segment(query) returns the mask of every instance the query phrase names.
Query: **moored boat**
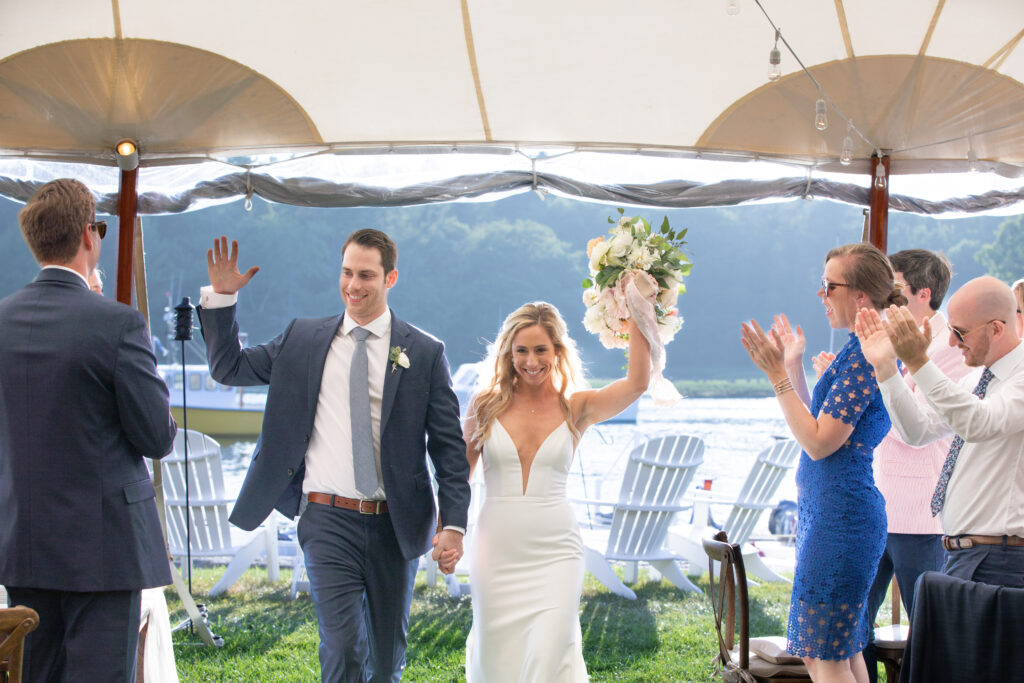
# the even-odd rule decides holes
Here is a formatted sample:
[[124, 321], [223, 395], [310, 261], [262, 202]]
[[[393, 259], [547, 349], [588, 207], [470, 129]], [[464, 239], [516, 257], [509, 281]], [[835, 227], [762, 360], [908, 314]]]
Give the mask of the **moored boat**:
[[187, 407], [188, 428], [218, 437], [255, 438], [260, 434], [266, 398], [266, 393], [222, 385], [213, 379], [206, 365], [196, 364], [181, 365], [177, 364], [158, 364], [158, 372], [167, 385], [170, 393], [171, 412], [180, 427], [184, 428], [183, 401]]

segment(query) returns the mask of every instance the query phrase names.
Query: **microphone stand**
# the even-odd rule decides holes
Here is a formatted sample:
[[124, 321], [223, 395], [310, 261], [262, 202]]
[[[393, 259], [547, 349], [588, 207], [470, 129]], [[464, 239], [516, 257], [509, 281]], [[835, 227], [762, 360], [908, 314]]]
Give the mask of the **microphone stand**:
[[[186, 556], [188, 580], [188, 596], [192, 600], [191, 526], [190, 485], [191, 474], [188, 465], [189, 451], [189, 437], [187, 425], [187, 401], [186, 342], [192, 340], [193, 319], [194, 307], [186, 295], [175, 308], [175, 341], [181, 342], [182, 384], [182, 419], [184, 431], [183, 448], [185, 479]], [[199, 625], [200, 635], [204, 642], [211, 643], [219, 648], [224, 646], [223, 638], [210, 633], [207, 621], [207, 607], [201, 603], [194, 606], [201, 623]], [[189, 609], [189, 618], [173, 630], [179, 630], [187, 623], [190, 635], [194, 634], [193, 628], [195, 615]]]
[[187, 379], [185, 349], [185, 342], [192, 340], [193, 313], [194, 309], [190, 302], [189, 297], [183, 297], [182, 301], [175, 307], [175, 341], [179, 341], [181, 345], [182, 381], [182, 411], [184, 434], [183, 445], [185, 480], [185, 509], [187, 574], [189, 593], [192, 594], [191, 533], [190, 506], [190, 475], [188, 467], [189, 445], [187, 422]]

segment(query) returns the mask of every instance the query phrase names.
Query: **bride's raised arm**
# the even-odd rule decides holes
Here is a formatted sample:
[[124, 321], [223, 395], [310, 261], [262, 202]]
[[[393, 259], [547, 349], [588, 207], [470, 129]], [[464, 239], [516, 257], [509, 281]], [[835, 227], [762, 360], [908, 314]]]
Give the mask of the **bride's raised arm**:
[[651, 375], [651, 352], [649, 343], [631, 317], [629, 324], [628, 368], [626, 376], [611, 383], [600, 389], [576, 392], [571, 398], [570, 404], [575, 426], [580, 433], [591, 425], [612, 418], [638, 399], [648, 388]]

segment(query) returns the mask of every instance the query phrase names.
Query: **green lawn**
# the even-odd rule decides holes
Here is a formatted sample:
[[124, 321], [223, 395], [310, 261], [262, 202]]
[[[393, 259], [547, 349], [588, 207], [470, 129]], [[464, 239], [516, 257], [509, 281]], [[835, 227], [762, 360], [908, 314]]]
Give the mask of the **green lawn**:
[[[175, 652], [181, 681], [319, 682], [318, 639], [314, 609], [307, 593], [290, 600], [290, 572], [283, 569], [280, 583], [267, 583], [264, 571], [250, 569], [228, 593], [213, 599], [205, 595], [223, 569], [198, 569], [193, 576], [193, 589], [198, 601], [207, 603], [212, 631], [224, 638], [225, 646], [219, 649], [197, 645], [198, 638], [183, 631], [174, 634]], [[584, 654], [592, 682], [690, 682], [715, 680], [710, 657], [717, 651], [708, 597], [680, 591], [667, 582], [650, 583], [643, 574], [636, 590], [639, 600], [631, 601], [614, 596], [587, 574], [581, 606]], [[452, 599], [439, 587], [426, 587], [420, 574], [412, 607], [405, 681], [463, 682], [464, 645], [473, 615], [469, 598]], [[785, 633], [790, 585], [764, 583], [750, 590], [751, 635], [781, 635]], [[173, 625], [185, 617], [178, 596], [171, 587], [166, 592]], [[707, 591], [707, 574], [697, 584]]]

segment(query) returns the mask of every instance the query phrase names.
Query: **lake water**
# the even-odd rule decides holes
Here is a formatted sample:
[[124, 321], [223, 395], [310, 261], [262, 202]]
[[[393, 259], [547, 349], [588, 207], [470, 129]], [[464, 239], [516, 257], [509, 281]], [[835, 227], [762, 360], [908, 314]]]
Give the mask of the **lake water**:
[[[658, 408], [646, 395], [641, 401], [636, 425], [608, 423], [593, 427], [586, 432], [579, 446], [577, 460], [573, 465], [569, 483], [569, 496], [611, 499], [616, 498], [628, 451], [641, 438], [671, 432], [697, 435], [705, 441], [704, 461], [694, 477], [694, 485], [702, 485], [705, 479], [711, 479], [712, 491], [723, 496], [733, 496], [738, 493], [759, 451], [770, 445], [776, 437], [789, 438], [789, 432], [775, 398], [704, 399], [700, 398], [683, 399], [671, 408]], [[225, 482], [228, 495], [237, 495], [255, 444], [250, 441], [224, 445]], [[795, 469], [789, 473], [776, 494], [776, 500], [796, 500]], [[762, 516], [754, 535], [768, 535], [768, 513]], [[724, 520], [725, 508], [717, 508], [715, 516], [718, 521]]]

